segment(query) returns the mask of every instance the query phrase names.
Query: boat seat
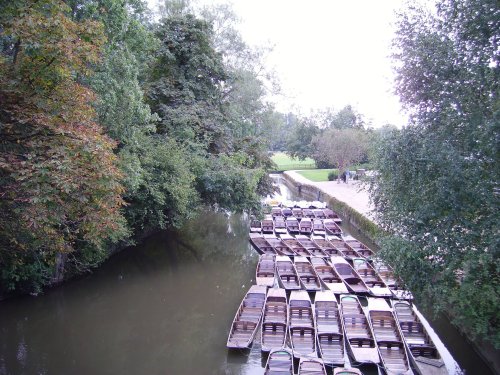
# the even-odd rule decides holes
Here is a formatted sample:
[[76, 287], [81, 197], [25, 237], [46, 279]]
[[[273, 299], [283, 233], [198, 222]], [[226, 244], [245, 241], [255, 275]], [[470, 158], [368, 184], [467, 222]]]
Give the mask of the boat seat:
[[432, 345], [413, 345], [409, 344], [410, 350], [414, 357], [439, 358], [438, 353], [436, 348]]

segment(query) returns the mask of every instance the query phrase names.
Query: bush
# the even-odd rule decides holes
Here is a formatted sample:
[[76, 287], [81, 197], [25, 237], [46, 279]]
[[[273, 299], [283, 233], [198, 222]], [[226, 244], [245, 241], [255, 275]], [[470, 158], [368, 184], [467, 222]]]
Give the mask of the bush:
[[330, 171], [328, 174], [328, 179], [329, 181], [333, 181], [337, 179], [338, 177], [338, 171]]

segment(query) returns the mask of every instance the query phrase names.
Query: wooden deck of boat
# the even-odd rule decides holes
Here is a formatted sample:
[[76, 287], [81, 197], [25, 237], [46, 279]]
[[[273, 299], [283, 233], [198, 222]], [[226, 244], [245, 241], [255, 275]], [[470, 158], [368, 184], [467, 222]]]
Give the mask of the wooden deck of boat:
[[269, 351], [273, 348], [280, 348], [284, 346], [287, 332], [288, 311], [286, 293], [285, 289], [276, 288], [269, 289], [264, 310], [261, 329], [261, 350], [265, 352]]
[[325, 364], [330, 365], [344, 365], [344, 345], [342, 324], [339, 309], [334, 294], [330, 291], [322, 291], [316, 293], [314, 307], [316, 326], [318, 349]]
[[293, 375], [294, 372], [293, 367], [293, 356], [291, 352], [287, 349], [282, 348], [278, 348], [271, 351], [268, 358], [266, 365], [265, 375]]
[[320, 359], [308, 358], [302, 358], [299, 363], [298, 374], [299, 375], [327, 375], [326, 370], [323, 363]]

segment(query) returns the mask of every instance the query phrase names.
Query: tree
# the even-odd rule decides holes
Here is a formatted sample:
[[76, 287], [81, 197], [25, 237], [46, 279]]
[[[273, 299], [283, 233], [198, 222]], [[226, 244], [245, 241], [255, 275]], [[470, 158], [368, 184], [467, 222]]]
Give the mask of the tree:
[[314, 152], [313, 139], [321, 132], [315, 122], [308, 118], [304, 118], [298, 120], [291, 129], [287, 138], [286, 145], [287, 153], [296, 158], [303, 160], [308, 157], [314, 157]]
[[[345, 171], [347, 167], [362, 160], [366, 155], [368, 148], [368, 138], [364, 131], [350, 128], [352, 129], [328, 129], [313, 139], [312, 143], [314, 146], [314, 159], [322, 161], [335, 166], [341, 171]], [[337, 180], [340, 181], [340, 173]]]
[[108, 244], [124, 238], [128, 235], [121, 211], [123, 204], [121, 178], [113, 152], [114, 142], [103, 134], [101, 127], [96, 123], [91, 103], [95, 97], [93, 92], [74, 78], [90, 74], [89, 67], [97, 62], [104, 40], [101, 23], [92, 21], [74, 22], [68, 16], [70, 10], [64, 2], [57, 0], [18, 1], [2, 7], [1, 27], [4, 48], [0, 61], [0, 136], [2, 140], [0, 152], [0, 256], [2, 289], [19, 289], [27, 291], [38, 291], [53, 278], [60, 279], [61, 270], [54, 268], [62, 264], [61, 259], [69, 259], [66, 263], [67, 272], [79, 272], [97, 264], [105, 258]]
[[372, 189], [374, 202], [379, 213], [378, 222], [391, 234], [383, 239], [381, 256], [394, 266], [396, 271], [410, 287], [418, 302], [437, 311], [449, 311], [453, 321], [471, 337], [488, 339], [500, 348], [499, 316], [500, 301], [499, 297], [500, 273], [498, 234], [499, 128], [499, 72], [500, 54], [498, 50], [500, 9], [496, 1], [456, 1], [442, 0], [437, 3], [436, 13], [417, 8], [410, 8], [400, 17], [395, 45], [396, 73], [396, 90], [405, 106], [412, 113], [412, 123], [400, 132], [388, 132], [382, 136], [376, 159], [378, 174]]

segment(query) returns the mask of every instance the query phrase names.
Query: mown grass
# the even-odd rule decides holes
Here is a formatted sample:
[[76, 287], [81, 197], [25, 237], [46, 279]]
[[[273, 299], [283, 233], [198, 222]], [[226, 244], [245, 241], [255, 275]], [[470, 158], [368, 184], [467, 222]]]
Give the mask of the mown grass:
[[311, 170], [301, 170], [296, 172], [313, 182], [319, 182], [328, 181], [328, 174], [332, 171], [339, 171], [336, 169], [315, 169]]
[[283, 171], [297, 169], [311, 168], [315, 168], [315, 164], [314, 160], [310, 158], [306, 158], [305, 160], [301, 160], [293, 158], [286, 154], [282, 152], [276, 152], [271, 157], [272, 161], [277, 165], [277, 170]]

